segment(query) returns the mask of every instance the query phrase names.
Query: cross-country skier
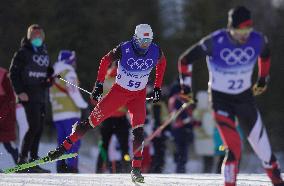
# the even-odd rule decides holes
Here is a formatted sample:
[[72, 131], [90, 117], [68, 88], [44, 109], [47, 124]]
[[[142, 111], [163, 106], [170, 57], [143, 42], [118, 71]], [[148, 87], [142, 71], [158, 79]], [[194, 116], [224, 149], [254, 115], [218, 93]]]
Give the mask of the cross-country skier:
[[[145, 110], [146, 86], [151, 70], [156, 66], [156, 76], [153, 93], [153, 102], [159, 102], [161, 95], [161, 86], [166, 66], [166, 59], [160, 47], [153, 43], [153, 33], [149, 24], [141, 24], [136, 26], [135, 33], [132, 40], [121, 43], [102, 58], [100, 64], [96, 83], [91, 97], [98, 102], [98, 103], [87, 120], [77, 123], [74, 127], [74, 132], [55, 150], [49, 152], [50, 158], [55, 159], [63, 154], [78, 140], [89, 130], [98, 126], [103, 121], [111, 115], [113, 111], [117, 110], [120, 106], [127, 106], [131, 118], [132, 132], [134, 136], [133, 145], [133, 152], [135, 152], [132, 162], [131, 176], [133, 181], [140, 182], [144, 182], [144, 178], [141, 174], [142, 149], [136, 152], [136, 149], [143, 144], [143, 125], [145, 121], [146, 109]], [[109, 93], [100, 100], [103, 90], [103, 84], [107, 70], [109, 65], [114, 62], [118, 62], [118, 66], [116, 80]]]
[[[241, 140], [236, 128], [235, 116], [237, 117], [241, 127], [245, 129], [247, 138], [250, 144], [257, 155], [262, 161], [264, 169], [274, 185], [284, 185], [280, 172], [279, 165], [275, 156], [272, 152], [265, 128], [263, 124], [253, 96], [261, 94], [266, 90], [269, 75], [270, 63], [270, 52], [267, 39], [262, 33], [253, 30], [253, 24], [250, 11], [243, 6], [239, 6], [230, 10], [228, 14], [228, 25], [227, 29], [221, 29], [214, 32], [197, 43], [184, 52], [180, 57], [178, 62], [180, 75], [184, 93], [187, 94], [191, 91], [191, 83], [192, 63], [198, 59], [206, 56], [210, 76], [209, 81], [209, 86], [211, 93], [215, 118], [224, 143], [227, 149], [226, 157], [223, 163], [223, 168], [222, 172], [224, 175], [225, 186], [235, 186], [238, 169], [241, 153]], [[259, 67], [258, 80], [251, 90], [251, 78], [256, 61], [258, 61], [258, 69]]]

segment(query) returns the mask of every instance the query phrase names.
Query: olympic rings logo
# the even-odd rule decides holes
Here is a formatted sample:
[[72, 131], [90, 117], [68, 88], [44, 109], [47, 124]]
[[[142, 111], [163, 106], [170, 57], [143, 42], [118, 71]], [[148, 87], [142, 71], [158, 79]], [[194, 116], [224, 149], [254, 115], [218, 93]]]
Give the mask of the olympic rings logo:
[[227, 48], [223, 48], [225, 49], [221, 50], [220, 55], [221, 59], [222, 59], [229, 65], [234, 65], [238, 63], [239, 64], [246, 64], [250, 62], [254, 57], [255, 53], [255, 51], [252, 47], [248, 47], [244, 49], [240, 48], [236, 48], [232, 50]]
[[33, 61], [37, 63], [39, 66], [44, 66], [48, 67], [49, 63], [49, 57], [46, 55], [36, 55], [36, 54], [32, 56]]
[[129, 58], [127, 61], [127, 65], [131, 67], [131, 69], [136, 70], [141, 70], [143, 71], [148, 69], [153, 65], [154, 61], [152, 59], [148, 59], [144, 60], [145, 59], [139, 59], [135, 60], [134, 58]]

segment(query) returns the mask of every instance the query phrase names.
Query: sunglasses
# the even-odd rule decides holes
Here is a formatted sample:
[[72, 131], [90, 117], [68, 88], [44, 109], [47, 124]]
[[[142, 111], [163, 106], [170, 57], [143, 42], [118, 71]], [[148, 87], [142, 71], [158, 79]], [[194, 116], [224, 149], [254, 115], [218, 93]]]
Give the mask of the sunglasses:
[[137, 38], [137, 40], [140, 46], [141, 45], [150, 45], [152, 41], [152, 39], [148, 38]]
[[232, 32], [239, 35], [246, 35], [251, 33], [253, 29], [254, 28], [249, 27], [249, 28], [234, 29], [232, 29]]

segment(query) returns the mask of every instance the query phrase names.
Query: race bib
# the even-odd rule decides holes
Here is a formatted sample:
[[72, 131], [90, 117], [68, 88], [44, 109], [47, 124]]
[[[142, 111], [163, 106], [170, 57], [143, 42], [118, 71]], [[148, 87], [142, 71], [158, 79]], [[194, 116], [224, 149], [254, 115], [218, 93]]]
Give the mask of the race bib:
[[136, 91], [144, 89], [146, 87], [150, 73], [152, 69], [153, 68], [151, 68], [146, 71], [142, 71], [134, 72], [128, 71], [125, 69], [120, 65], [119, 65], [117, 70], [116, 83], [120, 85], [122, 87], [128, 90], [132, 91]]

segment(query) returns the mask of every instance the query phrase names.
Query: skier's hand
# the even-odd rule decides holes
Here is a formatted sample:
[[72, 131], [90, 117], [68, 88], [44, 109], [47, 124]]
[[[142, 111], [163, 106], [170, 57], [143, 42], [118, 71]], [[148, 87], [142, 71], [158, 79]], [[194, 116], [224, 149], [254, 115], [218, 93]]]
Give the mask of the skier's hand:
[[102, 98], [103, 90], [103, 83], [99, 82], [96, 82], [95, 86], [92, 92], [92, 96], [91, 94], [92, 99], [96, 100], [94, 101], [98, 101]]
[[29, 99], [28, 95], [24, 92], [21, 93], [17, 95], [19, 99], [21, 102], [25, 102], [29, 101]]
[[161, 93], [161, 88], [155, 87], [153, 91], [154, 93], [153, 99], [153, 103], [159, 102], [161, 98], [162, 94]]
[[267, 87], [268, 78], [262, 77], [258, 79], [258, 80], [253, 87], [253, 92], [254, 96], [257, 96], [262, 94], [266, 91]]

